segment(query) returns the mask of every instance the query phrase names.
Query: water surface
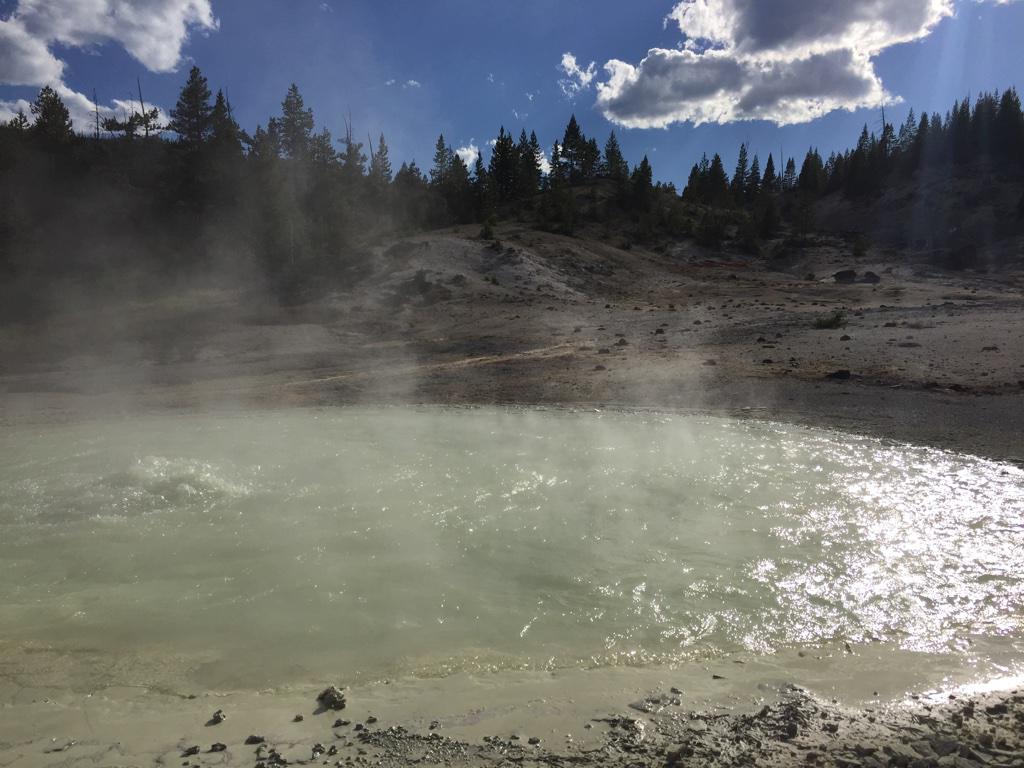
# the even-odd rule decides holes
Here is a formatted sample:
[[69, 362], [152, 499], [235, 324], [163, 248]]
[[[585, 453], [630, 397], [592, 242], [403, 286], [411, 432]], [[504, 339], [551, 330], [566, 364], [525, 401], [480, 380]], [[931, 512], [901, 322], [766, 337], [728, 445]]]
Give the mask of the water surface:
[[55, 667], [72, 686], [132, 685], [255, 688], [337, 679], [352, 681], [467, 671], [635, 665], [878, 641], [912, 651], [959, 654], [980, 640], [1017, 643], [1024, 623], [1024, 471], [969, 456], [784, 425], [677, 415], [509, 410], [347, 409], [215, 415], [174, 415], [63, 425], [6, 428], [0, 435], [0, 661], [29, 679]]

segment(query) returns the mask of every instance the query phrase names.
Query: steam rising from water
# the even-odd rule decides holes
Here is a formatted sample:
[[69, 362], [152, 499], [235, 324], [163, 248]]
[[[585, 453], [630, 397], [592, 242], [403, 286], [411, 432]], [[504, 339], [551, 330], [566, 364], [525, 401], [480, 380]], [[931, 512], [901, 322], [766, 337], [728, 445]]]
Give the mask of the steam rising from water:
[[174, 416], [4, 431], [0, 439], [0, 659], [38, 648], [72, 659], [69, 677], [80, 686], [115, 683], [263, 687], [340, 675], [347, 680], [468, 670], [657, 663], [747, 651], [769, 653], [786, 647], [878, 639], [912, 650], [960, 653], [973, 638], [1018, 635], [1024, 623], [1024, 471], [966, 456], [781, 425], [679, 416], [483, 410], [344, 409], [208, 417]]

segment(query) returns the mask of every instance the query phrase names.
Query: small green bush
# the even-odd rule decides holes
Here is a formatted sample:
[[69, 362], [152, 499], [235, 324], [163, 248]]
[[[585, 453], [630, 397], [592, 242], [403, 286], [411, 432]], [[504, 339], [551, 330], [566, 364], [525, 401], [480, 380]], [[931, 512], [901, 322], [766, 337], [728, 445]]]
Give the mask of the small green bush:
[[816, 319], [813, 325], [815, 329], [823, 330], [828, 329], [837, 329], [846, 326], [846, 319], [843, 313], [837, 311], [830, 315]]

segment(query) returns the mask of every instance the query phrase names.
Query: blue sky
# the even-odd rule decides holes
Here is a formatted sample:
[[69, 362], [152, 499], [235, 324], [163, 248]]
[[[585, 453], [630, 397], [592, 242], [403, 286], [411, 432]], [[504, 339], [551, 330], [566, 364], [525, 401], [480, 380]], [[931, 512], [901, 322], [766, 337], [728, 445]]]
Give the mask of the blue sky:
[[[374, 2], [357, 0], [100, 0], [87, 5], [70, 0], [0, 0], [0, 113], [33, 96], [42, 80], [58, 78], [77, 116], [89, 107], [94, 88], [103, 108], [123, 109], [140, 78], [146, 100], [169, 110], [191, 61], [199, 64], [213, 85], [228, 91], [240, 122], [250, 130], [276, 112], [289, 83], [296, 82], [322, 125], [338, 135], [350, 111], [358, 137], [385, 132], [395, 161], [413, 158], [427, 166], [439, 131], [456, 147], [485, 146], [501, 124], [516, 134], [524, 127], [535, 130], [546, 149], [560, 136], [570, 112], [601, 144], [614, 126], [631, 162], [648, 153], [658, 178], [681, 185], [701, 152], [719, 152], [730, 166], [742, 140], [764, 159], [769, 151], [800, 157], [811, 144], [826, 152], [853, 144], [862, 124], [878, 125], [883, 104], [891, 119], [902, 120], [908, 108], [945, 111], [955, 98], [1024, 83], [1024, 2], [957, 0], [663, 0], [522, 0], [518, 3], [457, 0]], [[568, 51], [577, 58], [576, 78], [561, 66]], [[116, 8], [126, 1], [137, 13], [130, 24]], [[882, 25], [864, 31], [867, 15]]]

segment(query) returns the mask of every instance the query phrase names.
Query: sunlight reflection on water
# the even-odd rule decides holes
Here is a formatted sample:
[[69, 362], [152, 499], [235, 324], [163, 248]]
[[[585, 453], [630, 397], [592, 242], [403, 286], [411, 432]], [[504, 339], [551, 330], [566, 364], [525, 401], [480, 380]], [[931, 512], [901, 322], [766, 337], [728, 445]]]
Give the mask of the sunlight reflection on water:
[[341, 668], [370, 677], [407, 673], [440, 674], [461, 670], [660, 663], [746, 651], [766, 653], [793, 646], [879, 640], [913, 651], [960, 652], [974, 637], [1019, 635], [1024, 615], [1024, 473], [1017, 468], [957, 454], [790, 426], [675, 415], [436, 409], [341, 409], [198, 417], [174, 416], [5, 431], [0, 438], [0, 641], [13, 647], [43, 640], [60, 648], [92, 647], [114, 655], [172, 650], [185, 658], [213, 657], [225, 669], [269, 685], [295, 674], [295, 658], [309, 671]]

